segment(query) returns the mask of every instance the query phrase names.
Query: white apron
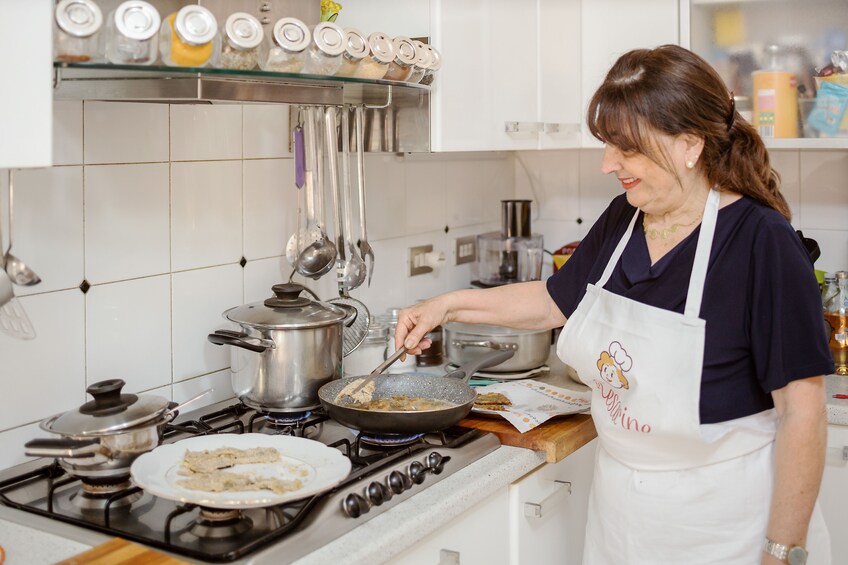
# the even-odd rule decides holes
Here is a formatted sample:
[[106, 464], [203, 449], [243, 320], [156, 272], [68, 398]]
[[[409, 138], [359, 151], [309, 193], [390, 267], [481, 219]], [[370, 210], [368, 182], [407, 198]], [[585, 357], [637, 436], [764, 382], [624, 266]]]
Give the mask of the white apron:
[[[699, 425], [699, 405], [706, 322], [698, 317], [719, 206], [719, 192], [711, 190], [705, 207], [683, 315], [641, 303], [603, 290], [628, 243], [638, 216], [637, 210], [597, 284], [588, 286], [587, 293], [565, 325], [557, 345], [558, 356], [577, 371], [584, 383], [592, 388], [592, 416], [600, 438], [590, 502], [583, 561], [584, 565], [661, 564], [759, 564], [767, 525], [773, 477], [773, 442], [778, 423], [775, 409], [727, 422]], [[829, 565], [829, 540], [817, 504], [808, 534], [809, 565]]]

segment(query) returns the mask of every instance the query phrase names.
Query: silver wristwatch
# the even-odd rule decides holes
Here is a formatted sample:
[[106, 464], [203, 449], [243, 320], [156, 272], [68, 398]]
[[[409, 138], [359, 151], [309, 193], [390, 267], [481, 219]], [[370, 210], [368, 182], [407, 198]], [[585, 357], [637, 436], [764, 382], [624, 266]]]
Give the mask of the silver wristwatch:
[[790, 546], [778, 543], [766, 538], [763, 547], [764, 552], [790, 565], [805, 565], [807, 560], [808, 554], [805, 548], [798, 546]]

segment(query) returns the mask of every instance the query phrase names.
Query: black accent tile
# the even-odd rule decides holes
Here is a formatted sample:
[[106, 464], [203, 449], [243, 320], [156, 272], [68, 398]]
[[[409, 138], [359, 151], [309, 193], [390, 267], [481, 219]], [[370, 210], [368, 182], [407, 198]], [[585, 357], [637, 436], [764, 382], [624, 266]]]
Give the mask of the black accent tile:
[[85, 280], [83, 280], [81, 284], [79, 286], [80, 289], [85, 295], [91, 287], [91, 285]]
[[240, 266], [243, 268], [244, 268], [247, 262], [246, 258], [244, 257], [242, 257], [239, 262]]
[[446, 225], [444, 229], [445, 234], [446, 233], [449, 233], [449, 229], [450, 229], [448, 225]]

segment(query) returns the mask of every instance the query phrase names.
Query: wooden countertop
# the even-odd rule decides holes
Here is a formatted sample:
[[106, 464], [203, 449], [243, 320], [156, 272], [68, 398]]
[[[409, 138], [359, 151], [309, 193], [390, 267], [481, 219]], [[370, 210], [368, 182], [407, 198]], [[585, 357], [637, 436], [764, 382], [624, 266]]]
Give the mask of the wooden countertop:
[[186, 562], [123, 539], [113, 538], [112, 540], [97, 546], [85, 552], [61, 562], [57, 565], [129, 565], [134, 564], [157, 565], [187, 565]]

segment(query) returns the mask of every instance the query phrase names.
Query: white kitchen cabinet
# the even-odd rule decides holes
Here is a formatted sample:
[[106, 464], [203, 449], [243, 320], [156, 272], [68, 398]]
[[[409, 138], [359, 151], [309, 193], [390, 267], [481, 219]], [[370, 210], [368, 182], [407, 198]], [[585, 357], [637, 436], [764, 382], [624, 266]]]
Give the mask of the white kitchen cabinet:
[[499, 565], [509, 563], [509, 496], [507, 488], [503, 488], [430, 534], [388, 562], [397, 565], [472, 565], [476, 564]]
[[834, 425], [828, 425], [827, 450], [825, 468], [820, 493], [819, 500], [830, 535], [832, 551], [832, 560], [834, 564], [848, 562], [848, 515], [848, 452], [848, 426]]
[[530, 563], [537, 565], [580, 565], [582, 558], [589, 494], [594, 467], [597, 438], [556, 464], [547, 464], [510, 485], [510, 562], [516, 565]]

